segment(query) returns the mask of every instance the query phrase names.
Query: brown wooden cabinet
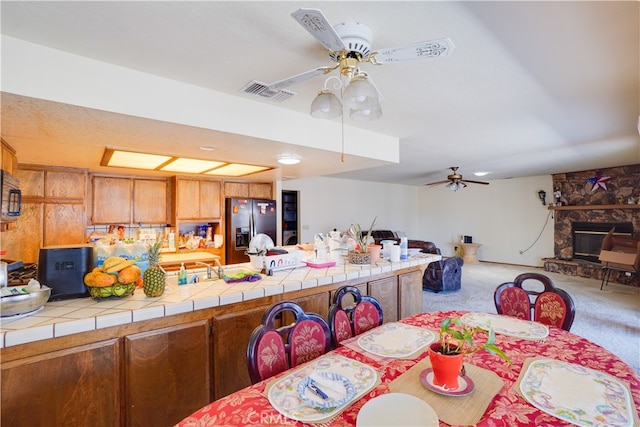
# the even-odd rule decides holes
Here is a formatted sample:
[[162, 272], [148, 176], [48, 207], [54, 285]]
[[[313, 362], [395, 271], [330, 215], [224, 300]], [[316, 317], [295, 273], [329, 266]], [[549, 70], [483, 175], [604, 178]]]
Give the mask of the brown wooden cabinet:
[[41, 246], [72, 244], [83, 244], [86, 240], [86, 212], [85, 205], [87, 174], [85, 170], [66, 168], [54, 168], [35, 165], [21, 165], [16, 171], [16, 175], [20, 181], [23, 198], [22, 213], [16, 222], [16, 226], [2, 235], [4, 249], [8, 249], [9, 259], [19, 259], [24, 262], [33, 263], [38, 261], [38, 251]]
[[151, 179], [93, 175], [92, 180], [92, 224], [101, 224], [105, 225], [141, 223], [146, 224], [167, 224], [167, 181], [163, 179]]
[[131, 221], [132, 207], [131, 203], [133, 183], [130, 178], [124, 178], [100, 176], [92, 176], [92, 211], [91, 224], [129, 224]]
[[245, 198], [268, 199], [273, 199], [272, 184], [270, 183], [234, 182], [224, 182], [224, 194], [225, 198]]
[[120, 402], [121, 393], [120, 382], [121, 359], [120, 354], [120, 339], [112, 339], [104, 341], [2, 363], [1, 368], [1, 425], [6, 426], [120, 426], [121, 415]]
[[16, 152], [4, 139], [0, 139], [1, 143], [1, 169], [13, 175], [15, 175], [18, 166], [18, 162]]
[[156, 224], [166, 224], [168, 221], [167, 208], [168, 207], [167, 184], [167, 180], [137, 179], [133, 179], [133, 223]]
[[124, 342], [126, 359], [124, 384], [127, 426], [167, 426], [176, 424], [186, 416], [208, 403], [210, 394], [210, 323], [208, 319], [126, 336]]
[[398, 315], [400, 319], [423, 312], [422, 303], [422, 270], [406, 273], [398, 275]]
[[221, 184], [220, 181], [197, 179], [189, 179], [177, 177], [173, 180], [175, 189], [174, 196], [174, 204], [176, 215], [176, 220], [187, 220], [204, 221], [219, 220], [222, 214]]
[[214, 362], [213, 373], [213, 382], [215, 392], [214, 399], [218, 399], [234, 392], [251, 384], [248, 372], [246, 355], [246, 351], [251, 333], [261, 323], [262, 317], [268, 305], [263, 305], [255, 308], [217, 316], [213, 320], [213, 358]]
[[383, 310], [384, 323], [398, 321], [398, 280], [396, 276], [391, 276], [382, 279], [370, 281], [368, 284], [368, 294], [379, 301]]

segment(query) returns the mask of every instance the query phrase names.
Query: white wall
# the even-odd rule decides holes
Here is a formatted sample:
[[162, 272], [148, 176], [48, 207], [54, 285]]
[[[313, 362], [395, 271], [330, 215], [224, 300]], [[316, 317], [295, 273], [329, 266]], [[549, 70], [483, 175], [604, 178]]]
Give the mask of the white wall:
[[422, 187], [419, 194], [420, 204], [419, 211], [424, 223], [423, 234], [419, 238], [431, 240], [439, 246], [444, 256], [453, 254], [455, 243], [460, 242], [460, 235], [471, 235], [474, 242], [482, 245], [478, 250], [479, 260], [534, 266], [543, 266], [542, 258], [553, 257], [553, 220], [550, 212], [539, 200], [538, 191], [543, 189], [547, 194], [547, 203], [552, 199], [552, 179], [551, 175], [491, 181], [489, 186], [470, 184], [467, 188], [453, 192], [444, 185], [433, 187]]
[[326, 232], [333, 229], [344, 230], [354, 221], [367, 228], [374, 217], [378, 217], [376, 228], [405, 231], [410, 238], [431, 241], [441, 248], [443, 255], [454, 255], [454, 247], [462, 235], [471, 235], [475, 243], [483, 244], [478, 251], [478, 259], [486, 261], [535, 266], [542, 266], [542, 258], [553, 257], [553, 220], [549, 211], [538, 199], [538, 190], [546, 190], [548, 202], [552, 194], [552, 180], [551, 175], [503, 180], [494, 180], [487, 186], [471, 184], [465, 189], [454, 192], [444, 186], [428, 187], [417, 187], [330, 178], [310, 178], [282, 182], [281, 190], [299, 191], [300, 221], [300, 242], [313, 242], [313, 235], [318, 232]]
[[418, 221], [418, 187], [331, 178], [306, 178], [282, 182], [281, 190], [299, 191], [299, 210], [300, 242], [313, 242], [313, 236], [319, 232], [327, 232], [336, 229], [344, 231], [353, 223], [358, 223], [366, 230], [377, 215], [376, 229], [389, 229], [395, 231], [405, 231], [409, 237], [421, 231]]

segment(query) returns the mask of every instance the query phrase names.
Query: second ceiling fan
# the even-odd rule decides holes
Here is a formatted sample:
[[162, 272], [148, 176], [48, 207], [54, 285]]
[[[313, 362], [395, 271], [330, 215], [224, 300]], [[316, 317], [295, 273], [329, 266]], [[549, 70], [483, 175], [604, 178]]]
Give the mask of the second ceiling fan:
[[462, 175], [457, 173], [458, 167], [450, 167], [452, 174], [447, 175], [447, 180], [438, 181], [426, 184], [425, 185], [429, 186], [433, 186], [448, 183], [447, 187], [455, 191], [463, 188], [467, 186], [467, 183], [472, 183], [476, 184], [489, 185], [488, 182], [472, 180], [464, 180]]

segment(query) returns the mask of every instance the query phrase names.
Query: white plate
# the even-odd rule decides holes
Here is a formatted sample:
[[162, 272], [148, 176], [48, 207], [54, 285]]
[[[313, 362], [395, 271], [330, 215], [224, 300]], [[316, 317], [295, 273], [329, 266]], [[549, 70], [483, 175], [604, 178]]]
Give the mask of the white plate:
[[422, 400], [414, 396], [401, 393], [390, 393], [376, 397], [365, 403], [357, 415], [356, 426], [366, 427], [367, 426], [408, 426], [437, 427], [439, 424], [438, 416], [432, 407]]
[[475, 312], [465, 314], [461, 318], [462, 322], [467, 325], [479, 327], [486, 330], [492, 328], [496, 334], [500, 334], [528, 340], [538, 340], [546, 338], [549, 333], [548, 327], [540, 323], [521, 319], [512, 316]]
[[435, 340], [436, 336], [432, 331], [419, 327], [398, 322], [390, 322], [371, 330], [361, 334], [357, 341], [359, 346], [368, 352], [379, 356], [401, 358], [407, 357], [426, 347]]

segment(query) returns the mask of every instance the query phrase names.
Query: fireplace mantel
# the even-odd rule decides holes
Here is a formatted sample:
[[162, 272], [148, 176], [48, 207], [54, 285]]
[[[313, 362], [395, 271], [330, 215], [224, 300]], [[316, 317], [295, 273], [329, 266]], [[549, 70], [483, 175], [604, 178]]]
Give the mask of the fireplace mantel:
[[616, 205], [584, 205], [562, 206], [548, 206], [548, 210], [602, 210], [621, 209], [636, 210], [640, 210], [640, 204], [620, 204]]

